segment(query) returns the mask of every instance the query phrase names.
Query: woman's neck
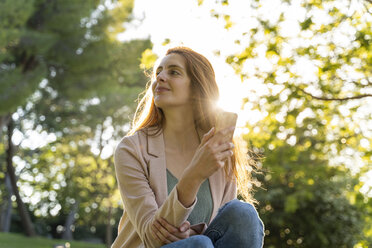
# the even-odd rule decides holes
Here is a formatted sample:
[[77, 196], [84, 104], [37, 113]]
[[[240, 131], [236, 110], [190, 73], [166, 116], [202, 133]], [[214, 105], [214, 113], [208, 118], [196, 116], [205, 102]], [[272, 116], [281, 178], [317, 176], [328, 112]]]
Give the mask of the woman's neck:
[[194, 121], [193, 112], [191, 108], [185, 108], [181, 109], [177, 108], [178, 109], [171, 109], [163, 110], [165, 117], [164, 134], [164, 138], [166, 145], [167, 149], [175, 150], [181, 152], [187, 151], [191, 149], [195, 149], [200, 143], [200, 139], [196, 129]]

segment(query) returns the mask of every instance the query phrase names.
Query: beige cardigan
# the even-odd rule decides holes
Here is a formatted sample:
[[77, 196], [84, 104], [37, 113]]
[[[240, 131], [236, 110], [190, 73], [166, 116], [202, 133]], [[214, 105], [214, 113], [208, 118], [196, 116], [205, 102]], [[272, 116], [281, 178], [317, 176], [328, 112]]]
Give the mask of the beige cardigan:
[[[116, 148], [114, 157], [115, 161], [116, 176], [124, 207], [124, 211], [119, 223], [118, 230], [118, 235], [113, 244], [112, 248], [160, 247], [162, 245], [151, 235], [151, 226], [155, 218], [162, 217], [175, 226], [179, 226], [186, 221], [189, 215], [195, 206], [197, 199], [191, 207], [185, 208], [178, 200], [176, 187], [167, 195], [166, 163], [165, 156], [164, 140], [162, 132], [155, 136], [146, 135], [146, 132], [152, 133], [155, 128], [149, 128], [144, 130], [138, 131], [132, 135], [123, 138]], [[219, 208], [225, 203], [236, 198], [236, 184], [226, 180], [224, 170], [220, 169], [209, 178], [210, 187], [213, 201], [213, 208], [211, 220], [215, 217]], [[204, 231], [206, 227], [206, 223], [193, 226], [194, 230]]]

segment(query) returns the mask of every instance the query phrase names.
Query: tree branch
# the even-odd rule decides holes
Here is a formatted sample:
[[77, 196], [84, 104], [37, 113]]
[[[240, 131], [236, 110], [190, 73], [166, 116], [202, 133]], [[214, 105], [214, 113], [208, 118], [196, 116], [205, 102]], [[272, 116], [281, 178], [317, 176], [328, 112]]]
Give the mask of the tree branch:
[[369, 11], [369, 9], [368, 3], [370, 3], [371, 5], [372, 1], [372, 0], [366, 0], [367, 3], [362, 5], [364, 6], [366, 11], [370, 14], [372, 13]]
[[321, 97], [315, 96], [309, 93], [302, 89], [299, 89], [300, 91], [314, 99], [325, 101], [344, 101], [356, 99], [359, 99], [367, 97], [372, 97], [372, 94], [363, 94], [350, 97], [340, 98], [335, 98]]
[[[366, 84], [372, 86], [372, 81], [368, 79], [366, 79], [368, 83]], [[371, 1], [372, 1], [372, 0], [371, 0]]]

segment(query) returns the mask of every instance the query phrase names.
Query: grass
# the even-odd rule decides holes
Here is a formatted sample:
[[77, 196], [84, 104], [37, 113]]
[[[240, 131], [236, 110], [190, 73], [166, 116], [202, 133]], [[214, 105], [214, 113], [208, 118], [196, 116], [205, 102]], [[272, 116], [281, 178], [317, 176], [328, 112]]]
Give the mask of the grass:
[[0, 233], [0, 248], [52, 248], [56, 245], [62, 245], [68, 243], [70, 244], [70, 248], [105, 248], [105, 245], [101, 244], [95, 244], [77, 241], [70, 241], [58, 239], [49, 239], [41, 237], [30, 238], [25, 236], [21, 234], [7, 233]]

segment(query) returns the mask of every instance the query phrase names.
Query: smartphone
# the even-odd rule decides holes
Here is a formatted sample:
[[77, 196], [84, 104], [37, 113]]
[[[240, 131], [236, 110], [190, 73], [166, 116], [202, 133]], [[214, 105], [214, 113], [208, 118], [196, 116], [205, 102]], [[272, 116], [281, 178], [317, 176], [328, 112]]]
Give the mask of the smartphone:
[[[234, 126], [235, 128], [236, 124], [238, 115], [237, 114], [233, 112], [229, 112], [221, 110], [217, 112], [216, 123], [215, 125], [216, 131], [217, 132], [223, 129]], [[232, 139], [233, 137], [234, 131], [232, 131], [229, 138]]]

